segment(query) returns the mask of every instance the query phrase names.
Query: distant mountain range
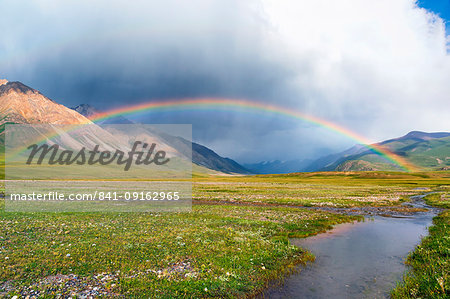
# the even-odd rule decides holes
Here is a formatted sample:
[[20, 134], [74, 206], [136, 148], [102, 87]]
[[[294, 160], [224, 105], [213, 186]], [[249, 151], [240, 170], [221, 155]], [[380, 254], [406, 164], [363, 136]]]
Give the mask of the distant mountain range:
[[[226, 173], [238, 173], [242, 174], [257, 173], [263, 174], [278, 173], [325, 171], [364, 171], [387, 170], [399, 170], [398, 166], [378, 155], [364, 145], [356, 145], [342, 152], [322, 157], [318, 159], [262, 162], [242, 165], [231, 159], [222, 157], [207, 147], [179, 137], [153, 131], [154, 136], [168, 148], [180, 148], [182, 152], [192, 147], [192, 161], [201, 169], [206, 169]], [[87, 123], [101, 111], [87, 104], [82, 104], [70, 109], [46, 97], [38, 91], [19, 82], [9, 82], [5, 80], [0, 80], [0, 143], [4, 137], [4, 125], [8, 123], [49, 124], [76, 124]], [[380, 142], [379, 145], [404, 158], [415, 165], [424, 170], [450, 170], [450, 133], [446, 132], [431, 133], [412, 131], [404, 136]], [[100, 124], [130, 124], [134, 122], [120, 116], [101, 121]]]
[[[4, 126], [9, 123], [28, 124], [81, 124], [90, 123], [90, 118], [96, 115], [99, 111], [93, 107], [86, 104], [79, 105], [71, 109], [64, 106], [46, 97], [38, 91], [19, 82], [9, 82], [6, 80], [0, 80], [0, 142], [4, 142]], [[247, 174], [251, 172], [231, 159], [222, 157], [206, 147], [177, 136], [172, 136], [159, 132], [146, 132], [146, 138], [157, 139], [160, 145], [170, 151], [175, 151], [174, 148], [180, 149], [181, 154], [192, 146], [192, 162], [197, 165], [194, 171], [201, 172], [216, 171], [224, 173], [242, 173]], [[102, 138], [112, 141], [121, 142], [128, 142], [120, 132], [108, 132], [104, 131]], [[132, 122], [124, 117], [119, 116], [99, 122], [102, 124], [132, 124]], [[102, 130], [96, 130], [97, 135]], [[78, 142], [73, 139], [73, 143]], [[148, 134], [154, 134], [150, 137]]]
[[247, 164], [243, 164], [244, 167], [248, 169], [254, 173], [263, 174], [268, 174], [289, 173], [303, 171], [315, 160], [311, 159], [304, 159], [306, 160], [299, 159], [294, 160], [284, 161], [277, 160], [269, 161], [265, 161], [257, 163]]
[[[325, 156], [312, 161], [310, 160], [302, 160], [263, 162], [255, 164], [244, 164], [245, 167], [256, 173], [279, 173], [302, 172], [327, 171], [353, 171], [400, 170], [398, 166], [377, 154], [363, 145], [356, 145], [342, 152]], [[450, 169], [450, 132], [429, 133], [417, 131], [412, 131], [404, 136], [384, 141], [377, 144], [386, 148], [397, 155], [402, 157], [411, 162], [419, 168], [425, 170], [446, 170]]]

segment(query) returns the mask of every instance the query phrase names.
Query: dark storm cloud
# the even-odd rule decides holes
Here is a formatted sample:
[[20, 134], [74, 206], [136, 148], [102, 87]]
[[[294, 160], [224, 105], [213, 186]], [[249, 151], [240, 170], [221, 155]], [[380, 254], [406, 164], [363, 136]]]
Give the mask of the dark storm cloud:
[[[267, 26], [258, 14], [258, 6], [250, 1], [245, 4], [240, 1], [197, 1], [190, 1], [140, 2], [129, 3], [124, 1], [104, 2], [104, 6], [97, 4], [91, 8], [91, 2], [71, 2], [76, 9], [72, 12], [68, 3], [50, 8], [45, 4], [50, 2], [41, 1], [41, 6], [24, 6], [20, 10], [24, 18], [33, 17], [29, 25], [40, 29], [20, 33], [14, 46], [18, 48], [31, 46], [31, 50], [23, 50], [24, 54], [13, 57], [14, 68], [8, 71], [24, 77], [44, 91], [67, 103], [76, 104], [81, 100], [102, 106], [106, 101], [110, 104], [130, 103], [149, 98], [213, 96], [269, 99], [289, 74], [288, 68], [279, 63], [276, 53], [270, 51], [265, 36]], [[85, 13], [79, 13], [83, 8], [87, 9]]]
[[[139, 103], [147, 100], [198, 97], [223, 97], [249, 99], [276, 103], [288, 95], [286, 82], [293, 75], [290, 67], [280, 62], [280, 51], [268, 43], [267, 35], [271, 28], [262, 17], [258, 2], [225, 1], [170, 1], [163, 4], [143, 2], [119, 6], [117, 0], [111, 7], [98, 5], [92, 8], [89, 2], [71, 4], [77, 8], [71, 12], [61, 4], [49, 9], [46, 3], [21, 7], [20, 11], [24, 18], [33, 16], [35, 29], [30, 32], [20, 31], [14, 47], [25, 47], [25, 43], [32, 45], [30, 52], [26, 49], [14, 57], [12, 67], [3, 67], [9, 78], [24, 81], [50, 97], [68, 106], [74, 106], [80, 103], [88, 103], [105, 110], [114, 107]], [[238, 140], [242, 137], [232, 129], [236, 126], [252, 134], [261, 136], [272, 130], [285, 128], [292, 123], [267, 115], [257, 120], [251, 114], [207, 113], [166, 113], [138, 118], [142, 121], [174, 123], [193, 123], [195, 137], [201, 142], [211, 142], [223, 135]], [[12, 13], [17, 14], [19, 9], [10, 3]], [[81, 13], [82, 7], [92, 12]], [[234, 131], [234, 136], [229, 136], [230, 131]], [[67, 15], [67, 20], [59, 14]]]

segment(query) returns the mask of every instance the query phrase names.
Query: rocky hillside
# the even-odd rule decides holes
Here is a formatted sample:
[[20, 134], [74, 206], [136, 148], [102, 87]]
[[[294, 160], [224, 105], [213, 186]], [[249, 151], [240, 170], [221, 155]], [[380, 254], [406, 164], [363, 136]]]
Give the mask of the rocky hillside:
[[90, 120], [75, 111], [57, 103], [46, 97], [38, 91], [27, 86], [19, 82], [9, 82], [5, 80], [1, 80], [0, 91], [0, 124], [11, 123], [20, 123], [37, 124], [41, 123], [58, 124], [69, 124], [90, 123]]

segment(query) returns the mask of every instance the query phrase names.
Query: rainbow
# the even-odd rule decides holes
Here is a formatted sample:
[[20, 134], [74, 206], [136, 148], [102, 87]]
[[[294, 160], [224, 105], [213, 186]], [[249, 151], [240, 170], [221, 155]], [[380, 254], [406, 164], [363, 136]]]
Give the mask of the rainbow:
[[99, 113], [91, 117], [91, 121], [98, 122], [120, 116], [129, 115], [142, 112], [155, 111], [184, 110], [200, 110], [204, 109], [209, 110], [215, 110], [219, 109], [226, 110], [231, 110], [258, 111], [278, 115], [308, 122], [330, 130], [353, 140], [365, 146], [372, 151], [398, 166], [402, 169], [409, 172], [417, 170], [415, 166], [405, 159], [397, 155], [384, 147], [374, 143], [362, 136], [332, 122], [294, 110], [279, 106], [246, 100], [211, 98], [200, 98], [196, 99], [167, 100], [161, 101], [151, 101], [135, 105], [127, 106], [113, 109], [103, 113]]
[[[255, 101], [232, 99], [208, 98], [200, 98], [196, 99], [167, 100], [161, 101], [151, 101], [135, 105], [122, 107], [94, 115], [84, 123], [70, 125], [64, 130], [68, 132], [81, 126], [90, 124], [113, 118], [119, 116], [129, 115], [144, 112], [152, 111], [195, 110], [213, 110], [254, 111], [278, 115], [304, 121], [322, 127], [351, 139], [363, 145], [370, 150], [396, 165], [405, 171], [410, 172], [419, 170], [413, 164], [382, 146], [373, 143], [368, 139], [332, 122], [294, 110], [274, 105], [260, 103]], [[27, 150], [25, 147], [15, 152], [10, 156], [15, 156]], [[46, 139], [56, 137], [58, 134], [44, 138]], [[37, 143], [45, 140], [35, 141]]]

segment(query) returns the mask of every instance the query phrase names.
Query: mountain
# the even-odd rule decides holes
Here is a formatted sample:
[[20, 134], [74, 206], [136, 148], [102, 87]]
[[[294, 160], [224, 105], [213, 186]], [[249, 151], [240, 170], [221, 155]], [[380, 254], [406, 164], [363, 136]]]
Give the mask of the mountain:
[[[128, 148], [128, 144], [121, 143], [115, 136], [92, 123], [89, 119], [73, 110], [55, 102], [36, 90], [27, 86], [20, 82], [9, 82], [6, 80], [0, 80], [0, 142], [4, 146], [5, 124], [32, 124], [41, 125], [45, 124], [60, 125], [89, 124], [71, 129], [70, 134], [62, 134], [58, 137], [51, 137], [62, 141], [65, 146], [75, 149], [99, 144], [104, 150], [114, 150], [120, 147], [124, 148]], [[20, 128], [16, 127], [12, 129], [17, 135], [16, 142], [25, 143], [31, 139], [44, 140], [47, 138], [59, 128], [47, 126], [37, 126], [32, 129], [24, 130]]]
[[[38, 91], [20, 82], [10, 82], [0, 78], [0, 141], [3, 141], [4, 135], [4, 125], [8, 123], [29, 124], [93, 124], [90, 119], [100, 112], [93, 107], [85, 104], [70, 109], [48, 98]], [[193, 163], [197, 164], [196, 171], [205, 172], [211, 172], [208, 170], [230, 173], [250, 173], [233, 160], [221, 157], [211, 150], [203, 146], [184, 139], [166, 134], [157, 135], [157, 132], [142, 131], [136, 133], [146, 140], [157, 140], [159, 145], [170, 153], [177, 155], [181, 155], [188, 146], [192, 146], [192, 153]], [[115, 147], [122, 145], [128, 146], [129, 140], [123, 138], [127, 134], [111, 129], [104, 129], [96, 125], [80, 129], [79, 134], [72, 140], [65, 140], [75, 147], [79, 147], [88, 143], [102, 141], [106, 148]], [[131, 124], [134, 123], [123, 117], [119, 116], [102, 121], [98, 124]], [[180, 151], [171, 145], [184, 146]], [[37, 132], [38, 135], [45, 136], [45, 132]], [[89, 130], [84, 135], [82, 130]]]
[[312, 172], [321, 170], [322, 171], [331, 170], [335, 170], [336, 166], [332, 165], [337, 161], [344, 160], [349, 157], [356, 155], [367, 150], [365, 146], [358, 144], [344, 151], [337, 153], [324, 156], [317, 159], [313, 161], [307, 166], [304, 169], [305, 172]]
[[424, 169], [437, 170], [448, 168], [450, 165], [450, 132], [443, 132], [429, 133], [417, 131], [412, 131], [402, 137], [385, 141], [380, 144], [387, 147], [392, 151], [399, 155], [404, 157], [412, 163], [421, 167]]
[[42, 123], [61, 124], [72, 124], [91, 123], [87, 118], [71, 109], [57, 103], [41, 94], [40, 92], [25, 85], [19, 82], [9, 82], [5, 80], [0, 80], [0, 125], [7, 123], [17, 123], [38, 124]]
[[241, 165], [235, 161], [229, 158], [220, 156], [212, 150], [202, 145], [196, 143], [192, 143], [192, 158], [193, 162], [197, 164], [208, 168], [227, 173], [251, 174], [252, 172]]
[[[396, 138], [383, 141], [376, 144], [384, 147], [397, 155], [402, 157], [422, 170], [441, 170], [450, 168], [450, 132], [440, 132], [430, 133], [417, 131], [413, 131], [401, 137]], [[341, 171], [361, 171], [384, 170], [398, 170], [397, 166], [363, 146], [358, 146], [337, 154], [321, 158], [312, 163], [307, 169], [310, 171], [330, 171], [334, 170]]]
[[[164, 142], [172, 147], [176, 148], [181, 152], [190, 152], [192, 148], [192, 162], [197, 165], [213, 170], [225, 173], [230, 173], [249, 174], [252, 172], [235, 161], [229, 158], [222, 157], [210, 149], [197, 143], [192, 142], [180, 137], [167, 134], [163, 132], [153, 131], [152, 133], [162, 139]], [[88, 104], [81, 104], [71, 109], [73, 109], [88, 118], [92, 118], [96, 115], [101, 112], [94, 107]], [[118, 116], [99, 123], [106, 124], [123, 124], [132, 123], [131, 121], [121, 116]]]
[[298, 172], [304, 172], [305, 170], [314, 160], [310, 159], [305, 159], [303, 160], [299, 159], [294, 160], [284, 161], [277, 160], [269, 161], [265, 161], [258, 163], [247, 164], [243, 164], [244, 168], [248, 169], [254, 173], [261, 174], [276, 174]]
[[[401, 170], [397, 165], [375, 153], [364, 145], [358, 144], [344, 151], [337, 153], [321, 157], [315, 160], [305, 160], [277, 161], [263, 162], [251, 164], [244, 164], [245, 167], [255, 173], [265, 174], [274, 173], [306, 172], [325, 171], [396, 171]], [[439, 132], [431, 133], [416, 131], [412, 131], [404, 136], [383, 141], [376, 144], [402, 157], [416, 166], [421, 170], [450, 170], [450, 132]]]
[[404, 136], [397, 138], [384, 141], [379, 144], [384, 144], [391, 143], [395, 141], [405, 141], [409, 140], [422, 141], [436, 139], [448, 137], [450, 136], [450, 132], [440, 132], [430, 133], [418, 131], [411, 131]]
[[166, 134], [160, 134], [161, 137], [169, 144], [178, 148], [192, 148], [192, 161], [196, 164], [207, 168], [226, 173], [232, 173], [249, 174], [252, 172], [235, 161], [229, 158], [222, 157], [220, 156], [212, 150], [204, 146], [197, 143], [191, 142], [183, 138]]
[[[72, 108], [71, 108], [79, 113], [84, 116], [91, 119], [97, 115], [102, 112], [92, 106], [88, 104], [81, 104], [77, 106]], [[98, 122], [96, 123], [103, 124], [133, 124], [133, 122], [122, 116], [118, 116], [110, 118]]]

